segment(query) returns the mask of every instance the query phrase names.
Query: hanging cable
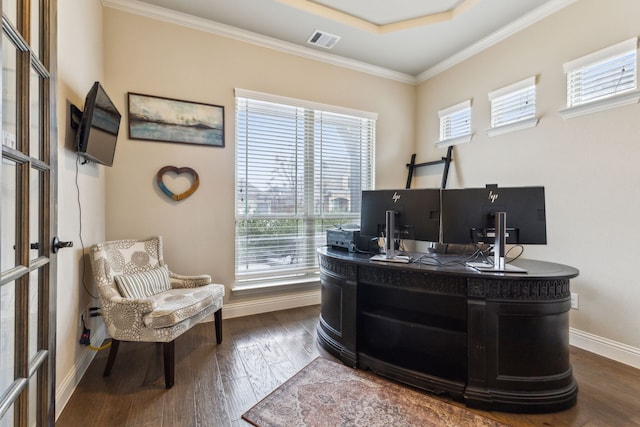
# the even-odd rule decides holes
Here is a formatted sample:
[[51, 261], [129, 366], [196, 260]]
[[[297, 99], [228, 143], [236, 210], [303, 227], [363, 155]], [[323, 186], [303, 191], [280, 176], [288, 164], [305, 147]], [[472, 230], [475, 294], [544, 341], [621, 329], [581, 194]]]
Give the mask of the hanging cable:
[[85, 259], [84, 261], [85, 248], [82, 236], [82, 208], [80, 196], [80, 191], [78, 178], [79, 176], [79, 172], [80, 154], [76, 152], [75, 173], [75, 185], [77, 192], [77, 200], [79, 215], [79, 238], [81, 246], [82, 251], [81, 274], [81, 281], [84, 289], [92, 298], [97, 300], [99, 298], [97, 296], [93, 295], [86, 285], [85, 276]]

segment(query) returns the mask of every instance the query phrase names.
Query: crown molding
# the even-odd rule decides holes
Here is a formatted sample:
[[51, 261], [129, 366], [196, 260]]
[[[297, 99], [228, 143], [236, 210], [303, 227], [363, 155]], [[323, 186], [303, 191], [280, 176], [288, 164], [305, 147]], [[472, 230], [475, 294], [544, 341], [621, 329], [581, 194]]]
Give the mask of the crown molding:
[[300, 46], [220, 23], [134, 0], [102, 0], [103, 6], [174, 24], [259, 46], [340, 67], [412, 85], [417, 83], [415, 76], [354, 60]]
[[416, 79], [417, 83], [421, 83], [443, 72], [506, 39], [547, 17], [568, 6], [576, 2], [578, 0], [552, 0], [526, 15], [481, 40], [467, 48], [454, 55], [419, 74]]
[[103, 6], [186, 27], [289, 54], [372, 75], [412, 85], [421, 83], [443, 72], [502, 41], [566, 7], [578, 0], [553, 0], [543, 5], [532, 12], [456, 54], [415, 76], [328, 53], [322, 52], [248, 31], [224, 24], [175, 11], [135, 0], [102, 0]]

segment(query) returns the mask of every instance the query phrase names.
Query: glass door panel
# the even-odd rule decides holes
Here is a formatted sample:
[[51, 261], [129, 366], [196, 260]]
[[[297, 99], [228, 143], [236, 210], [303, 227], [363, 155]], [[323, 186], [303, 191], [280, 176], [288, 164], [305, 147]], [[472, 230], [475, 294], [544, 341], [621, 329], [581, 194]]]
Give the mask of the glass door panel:
[[12, 405], [2, 418], [0, 420], [0, 427], [13, 427], [14, 425], [14, 405]]
[[32, 66], [30, 76], [30, 86], [29, 90], [30, 94], [30, 128], [29, 132], [30, 148], [30, 156], [34, 158], [41, 159], [42, 124], [41, 106], [41, 83], [42, 79], [39, 73]]
[[15, 282], [11, 282], [4, 285], [0, 288], [0, 384], [0, 390], [4, 393], [11, 385], [15, 378], [15, 308], [16, 307]]
[[16, 260], [17, 216], [17, 166], [15, 162], [3, 158], [1, 167], [0, 184], [0, 195], [2, 202], [2, 215], [0, 215], [0, 225], [2, 228], [2, 236], [0, 250], [1, 257], [0, 262], [0, 272], [6, 271], [16, 266]]
[[39, 405], [38, 402], [38, 384], [37, 375], [35, 375], [29, 380], [28, 393], [28, 408], [29, 406], [28, 415], [28, 426], [36, 426], [38, 419], [38, 414], [37, 410]]
[[24, 1], [22, 0], [2, 0], [2, 9], [4, 14], [8, 17], [9, 21], [14, 23], [17, 22], [17, 2], [20, 1]]
[[42, 201], [42, 192], [43, 172], [39, 171], [36, 169], [32, 168], [30, 174], [30, 204], [29, 202], [30, 216], [29, 226], [30, 230], [29, 235], [30, 236], [29, 243], [30, 247], [29, 254], [29, 259], [33, 260], [39, 257], [44, 246], [44, 242], [42, 240], [42, 229], [41, 231], [43, 210]]
[[17, 107], [16, 96], [17, 92], [16, 77], [17, 50], [6, 35], [3, 34], [2, 41], [2, 138], [2, 144], [15, 149], [17, 148], [17, 134], [16, 130], [17, 116]]
[[32, 0], [31, 5], [31, 27], [30, 42], [31, 50], [41, 59], [40, 40], [40, 36], [41, 22], [40, 24], [41, 11], [40, 11], [42, 0]]
[[28, 360], [33, 360], [39, 350], [38, 345], [38, 334], [39, 332], [38, 327], [39, 325], [38, 320], [39, 298], [39, 271], [35, 270], [30, 274], [29, 287], [29, 305], [28, 328], [28, 332], [29, 336], [28, 341]]

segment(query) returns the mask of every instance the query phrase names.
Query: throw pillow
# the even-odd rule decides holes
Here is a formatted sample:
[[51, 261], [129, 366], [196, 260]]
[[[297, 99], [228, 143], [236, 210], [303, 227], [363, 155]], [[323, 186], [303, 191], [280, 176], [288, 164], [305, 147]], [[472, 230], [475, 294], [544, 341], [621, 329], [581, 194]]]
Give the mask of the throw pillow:
[[168, 268], [167, 266], [162, 266], [144, 272], [121, 275], [116, 275], [114, 278], [121, 295], [126, 298], [134, 298], [141, 299], [150, 297], [164, 291], [171, 289]]

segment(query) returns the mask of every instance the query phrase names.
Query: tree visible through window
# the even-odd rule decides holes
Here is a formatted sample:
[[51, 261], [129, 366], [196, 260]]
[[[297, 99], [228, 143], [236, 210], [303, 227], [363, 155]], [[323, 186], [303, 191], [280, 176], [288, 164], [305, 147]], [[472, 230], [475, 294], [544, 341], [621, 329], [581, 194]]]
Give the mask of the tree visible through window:
[[318, 271], [316, 248], [326, 243], [326, 229], [335, 225], [359, 222], [361, 191], [373, 188], [373, 171], [376, 115], [236, 89], [236, 280], [240, 285], [260, 281], [304, 280]]

